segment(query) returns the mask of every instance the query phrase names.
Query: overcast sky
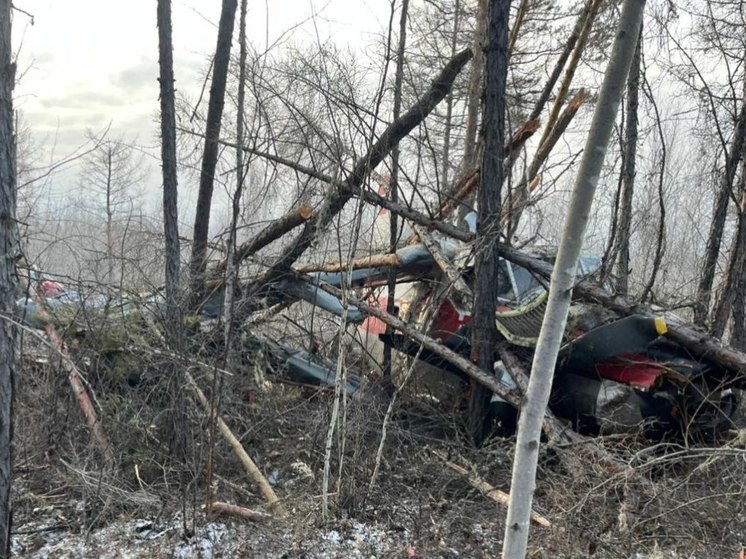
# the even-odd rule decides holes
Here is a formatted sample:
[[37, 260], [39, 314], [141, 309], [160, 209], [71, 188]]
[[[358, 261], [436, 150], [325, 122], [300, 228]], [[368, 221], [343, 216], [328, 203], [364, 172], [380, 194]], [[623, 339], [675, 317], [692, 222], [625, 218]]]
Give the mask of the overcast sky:
[[[57, 156], [62, 157], [84, 142], [86, 130], [101, 131], [111, 122], [113, 132], [148, 146], [157, 147], [158, 76], [156, 0], [16, 0], [15, 5], [34, 18], [15, 11], [13, 23], [19, 70], [22, 78], [16, 89], [15, 105], [38, 140], [49, 146], [54, 145]], [[386, 0], [249, 0], [248, 36], [258, 51], [280, 40], [298, 42], [331, 36], [341, 45], [362, 48], [387, 26], [390, 2]], [[172, 0], [176, 88], [189, 94], [199, 88], [208, 57], [214, 51], [221, 0]], [[71, 181], [69, 171], [57, 180]]]

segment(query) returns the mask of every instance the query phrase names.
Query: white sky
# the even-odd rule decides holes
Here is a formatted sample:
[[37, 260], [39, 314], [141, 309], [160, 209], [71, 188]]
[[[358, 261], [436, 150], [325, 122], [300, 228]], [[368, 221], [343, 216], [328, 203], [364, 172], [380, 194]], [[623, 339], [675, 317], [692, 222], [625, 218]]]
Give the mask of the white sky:
[[[15, 6], [33, 15], [33, 26], [28, 16], [15, 11], [13, 23], [15, 46], [18, 53], [18, 73], [23, 75], [16, 89], [15, 104], [37, 139], [48, 149], [54, 146], [56, 157], [62, 157], [84, 142], [86, 130], [101, 131], [111, 123], [113, 134], [136, 140], [144, 146], [157, 146], [158, 138], [158, 51], [155, 0], [16, 0]], [[248, 38], [259, 50], [279, 40], [297, 42], [332, 36], [338, 44], [361, 50], [388, 25], [389, 0], [249, 0]], [[176, 88], [183, 92], [194, 93], [199, 89], [208, 57], [214, 52], [221, 0], [172, 0]], [[69, 172], [57, 180], [73, 180]]]

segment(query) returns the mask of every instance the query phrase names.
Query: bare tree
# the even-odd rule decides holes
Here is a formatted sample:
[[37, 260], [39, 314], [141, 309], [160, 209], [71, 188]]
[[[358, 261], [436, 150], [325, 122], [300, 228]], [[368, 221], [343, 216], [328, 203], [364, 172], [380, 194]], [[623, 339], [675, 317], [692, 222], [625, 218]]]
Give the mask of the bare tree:
[[610, 60], [606, 69], [604, 80], [583, 154], [552, 275], [547, 307], [535, 353], [525, 403], [521, 411], [511, 484], [511, 496], [507, 518], [502, 556], [507, 559], [524, 559], [526, 552], [542, 425], [552, 384], [555, 364], [567, 321], [579, 254], [594, 195], [621, 99], [623, 87], [631, 65], [641, 28], [645, 0], [625, 0]]
[[641, 30], [627, 83], [626, 121], [623, 156], [622, 161], [622, 190], [620, 198], [620, 206], [618, 230], [617, 291], [622, 295], [627, 296], [629, 291], [630, 253], [629, 249], [632, 217], [632, 207], [635, 181], [638, 134], [638, 107], [642, 37], [642, 30]]
[[218, 158], [219, 142], [232, 40], [235, 16], [237, 9], [237, 0], [223, 0], [213, 67], [213, 72], [205, 131], [205, 142], [200, 177], [200, 183], [195, 217], [191, 261], [190, 266], [193, 303], [196, 304], [203, 288], [207, 254], [207, 245], [215, 172]]
[[11, 35], [11, 13], [12, 3], [8, 0], [1, 0], [0, 5], [0, 245], [2, 252], [0, 267], [0, 371], [0, 557], [10, 557], [10, 545], [11, 511], [10, 496], [13, 477], [12, 445], [13, 433], [13, 412], [15, 385], [15, 355], [16, 329], [12, 321], [5, 318], [13, 314], [17, 283], [16, 264], [17, 247], [16, 192], [15, 143], [13, 121], [13, 101], [12, 94], [15, 82], [15, 64], [12, 60]]
[[[720, 292], [720, 296], [716, 303], [712, 316], [710, 332], [713, 336], [721, 337], [726, 327], [727, 321], [734, 303], [735, 293], [741, 282], [741, 277], [744, 273], [743, 267], [746, 260], [746, 175], [746, 144], [741, 137], [741, 182], [739, 190], [740, 202], [737, 206], [737, 223], [733, 238], [728, 265]], [[742, 103], [742, 115], [746, 110], [746, 74], [744, 77]], [[734, 324], [734, 330], [740, 330], [743, 326]], [[741, 338], [739, 333], [735, 338]]]
[[[401, 112], [403, 75], [409, 0], [402, 0], [395, 80], [393, 116], [394, 121], [399, 119]], [[400, 148], [398, 144], [392, 149], [391, 180], [389, 196], [393, 203], [398, 201]], [[396, 271], [392, 268], [388, 280], [387, 312], [393, 315], [395, 308]], [[390, 227], [389, 250], [395, 253], [399, 235], [398, 228], [398, 216], [391, 211], [390, 216]], [[390, 378], [391, 373], [392, 353], [390, 346], [386, 346], [383, 355], [383, 373], [386, 378]], [[393, 329], [387, 325], [387, 334], [393, 333]]]
[[237, 107], [236, 120], [236, 188], [232, 198], [232, 211], [227, 248], [227, 260], [224, 303], [224, 330], [226, 365], [228, 370], [233, 370], [233, 361], [232, 342], [235, 290], [238, 277], [237, 252], [237, 230], [246, 173], [246, 166], [243, 147], [244, 143], [246, 71], [247, 54], [246, 33], [247, 0], [241, 0], [239, 23], [239, 61]]
[[733, 139], [726, 155], [725, 169], [721, 177], [708, 237], [696, 296], [694, 312], [696, 322], [704, 324], [708, 314], [718, 258], [719, 257], [723, 231], [727, 215], [727, 210], [731, 195], [732, 187], [743, 148], [746, 141], [746, 103], [741, 109], [735, 124]]
[[[497, 297], [500, 221], [503, 178], [503, 167], [506, 105], [505, 96], [507, 78], [510, 0], [490, 0], [488, 19], [488, 42], [485, 51], [484, 110], [482, 127], [484, 142], [478, 197], [478, 221], [476, 269], [474, 292], [472, 331], [472, 358], [482, 370], [492, 370], [498, 338], [494, 315], [497, 307]], [[477, 442], [483, 438], [483, 423], [490, 393], [473, 382], [470, 403], [471, 430]]]
[[135, 200], [140, 198], [138, 185], [141, 184], [146, 174], [142, 154], [137, 153], [134, 148], [120, 139], [112, 140], [92, 136], [91, 139], [98, 147], [86, 156], [81, 179], [82, 185], [87, 191], [84, 196], [89, 196], [93, 190], [103, 197], [103, 208], [105, 213], [106, 247], [105, 252], [106, 268], [105, 281], [110, 282], [114, 281], [116, 255], [115, 222], [123, 211], [130, 211]]
[[161, 152], [163, 183], [163, 209], [166, 258], [165, 265], [166, 306], [168, 330], [171, 344], [179, 333], [180, 316], [179, 310], [180, 300], [180, 242], [178, 234], [178, 186], [176, 148], [175, 101], [174, 82], [171, 4], [170, 0], [158, 0], [157, 15], [159, 38], [159, 49], [161, 125]]

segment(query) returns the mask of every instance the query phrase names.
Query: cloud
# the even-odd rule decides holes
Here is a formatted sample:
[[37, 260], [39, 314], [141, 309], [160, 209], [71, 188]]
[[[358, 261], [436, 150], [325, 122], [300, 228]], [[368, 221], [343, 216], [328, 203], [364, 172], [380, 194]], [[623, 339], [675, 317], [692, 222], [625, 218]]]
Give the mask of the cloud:
[[131, 94], [134, 91], [140, 91], [145, 89], [151, 92], [157, 91], [158, 86], [157, 82], [158, 72], [158, 68], [157, 61], [145, 58], [141, 58], [139, 62], [112, 76], [111, 81], [113, 85]]
[[122, 106], [128, 104], [128, 97], [124, 91], [112, 91], [108, 92], [92, 90], [74, 90], [64, 95], [59, 95], [55, 97], [47, 98], [40, 97], [38, 100], [40, 105], [46, 109], [82, 109], [88, 111], [101, 108]]

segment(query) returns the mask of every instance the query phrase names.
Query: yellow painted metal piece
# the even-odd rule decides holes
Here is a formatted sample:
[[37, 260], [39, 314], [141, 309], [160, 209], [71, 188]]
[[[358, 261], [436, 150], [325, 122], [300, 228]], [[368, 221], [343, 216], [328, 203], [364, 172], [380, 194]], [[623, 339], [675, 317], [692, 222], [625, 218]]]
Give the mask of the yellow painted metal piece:
[[656, 332], [661, 336], [667, 334], [668, 330], [664, 317], [655, 317], [654, 321], [655, 323]]

